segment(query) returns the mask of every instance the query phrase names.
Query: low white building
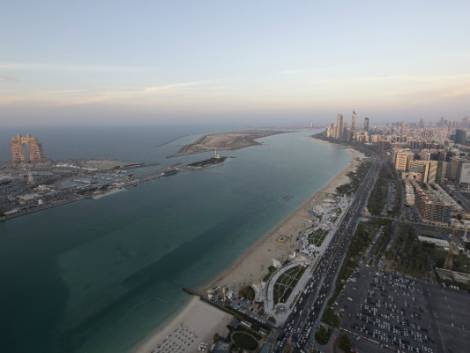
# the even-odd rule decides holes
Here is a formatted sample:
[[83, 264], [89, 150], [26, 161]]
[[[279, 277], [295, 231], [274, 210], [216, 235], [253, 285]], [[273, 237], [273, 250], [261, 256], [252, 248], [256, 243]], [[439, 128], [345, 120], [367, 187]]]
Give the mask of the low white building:
[[434, 245], [448, 249], [449, 247], [449, 243], [447, 240], [436, 238], [424, 236], [419, 235], [421, 236], [418, 236], [418, 239], [423, 242], [434, 244]]
[[405, 184], [406, 192], [406, 204], [409, 206], [414, 206], [415, 204], [415, 195], [414, 190], [410, 182], [407, 180]]

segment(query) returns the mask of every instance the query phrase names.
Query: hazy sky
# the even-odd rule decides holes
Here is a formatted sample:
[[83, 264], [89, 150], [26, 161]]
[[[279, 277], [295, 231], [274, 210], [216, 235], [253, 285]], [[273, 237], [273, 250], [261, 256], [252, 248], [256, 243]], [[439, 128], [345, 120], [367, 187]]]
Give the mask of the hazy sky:
[[336, 112], [350, 113], [352, 109], [375, 118], [436, 119], [441, 116], [457, 118], [470, 114], [470, 1], [397, 0], [303, 1], [232, 1], [218, 0], [178, 1], [112, 1], [17, 0], [3, 2], [0, 13], [0, 124], [17, 124], [67, 122], [201, 121], [222, 119], [316, 121], [334, 118]]

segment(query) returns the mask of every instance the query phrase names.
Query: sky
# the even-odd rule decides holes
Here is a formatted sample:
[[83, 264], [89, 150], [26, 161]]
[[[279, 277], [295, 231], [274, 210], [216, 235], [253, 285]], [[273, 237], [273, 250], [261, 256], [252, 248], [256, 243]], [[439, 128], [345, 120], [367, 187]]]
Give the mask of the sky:
[[405, 0], [386, 1], [344, 0], [238, 1], [214, 0], [183, 1], [57, 0], [28, 1], [16, 0], [3, 2], [0, 13], [0, 125], [105, 124], [216, 122], [227, 120], [267, 123], [272, 122], [326, 122], [334, 119], [337, 111], [348, 115], [353, 109], [376, 120], [436, 120], [440, 117], [459, 119], [470, 114], [470, 0]]

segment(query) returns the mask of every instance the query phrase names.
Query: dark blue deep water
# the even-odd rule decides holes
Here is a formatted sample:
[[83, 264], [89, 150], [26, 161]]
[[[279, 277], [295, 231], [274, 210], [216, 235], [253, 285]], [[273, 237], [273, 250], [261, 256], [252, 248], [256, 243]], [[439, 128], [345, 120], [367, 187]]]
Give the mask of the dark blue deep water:
[[[1, 351], [7, 353], [116, 353], [127, 352], [154, 330], [156, 326], [183, 307], [189, 299], [180, 288], [201, 285], [229, 265], [246, 249], [324, 185], [350, 161], [350, 155], [338, 146], [322, 143], [309, 138], [313, 131], [299, 131], [264, 138], [263, 145], [225, 153], [235, 157], [227, 160], [225, 164], [200, 171], [185, 172], [98, 200], [87, 200], [20, 218], [0, 224], [0, 319]], [[209, 131], [201, 128], [141, 128], [102, 130], [36, 131], [50, 158], [88, 158], [97, 157], [158, 162], [164, 164], [200, 159], [202, 155], [170, 160], [165, 158], [197, 134]], [[7, 131], [0, 132], [0, 159], [8, 159]]]

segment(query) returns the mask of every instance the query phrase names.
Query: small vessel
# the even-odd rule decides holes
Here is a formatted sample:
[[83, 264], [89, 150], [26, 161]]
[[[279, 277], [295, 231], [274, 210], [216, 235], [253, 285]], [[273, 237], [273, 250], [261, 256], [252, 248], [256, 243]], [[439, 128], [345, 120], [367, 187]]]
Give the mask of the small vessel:
[[227, 158], [228, 157], [222, 156], [215, 149], [214, 153], [213, 157], [212, 157], [208, 159], [188, 164], [188, 167], [195, 168], [202, 168], [223, 163]]
[[177, 174], [178, 172], [178, 170], [174, 168], [171, 168], [166, 170], [162, 172], [161, 171], [160, 177], [165, 177]]
[[127, 189], [124, 188], [113, 188], [103, 191], [95, 191], [92, 195], [92, 199], [97, 200], [123, 191]]
[[133, 163], [125, 165], [124, 164], [124, 168], [128, 169], [139, 168], [145, 166], [145, 164], [143, 163]]

